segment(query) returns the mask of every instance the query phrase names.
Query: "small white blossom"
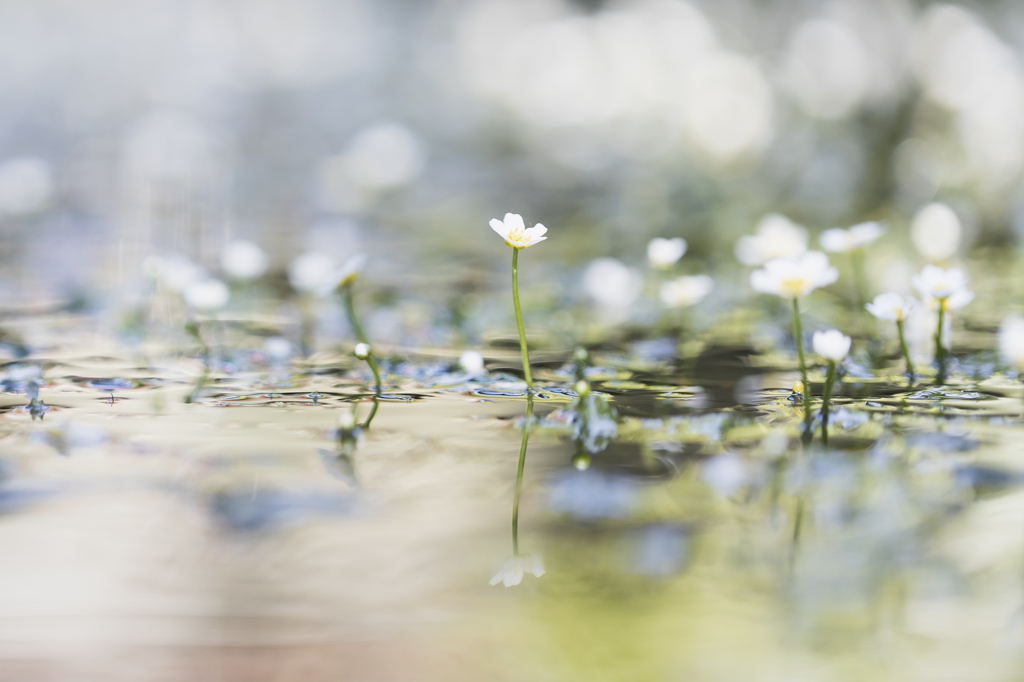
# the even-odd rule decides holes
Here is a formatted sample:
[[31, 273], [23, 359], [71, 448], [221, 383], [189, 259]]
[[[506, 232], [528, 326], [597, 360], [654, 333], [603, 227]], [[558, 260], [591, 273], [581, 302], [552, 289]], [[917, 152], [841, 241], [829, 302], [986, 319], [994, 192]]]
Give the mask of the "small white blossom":
[[960, 309], [972, 301], [974, 297], [974, 293], [967, 289], [967, 278], [963, 270], [956, 268], [945, 269], [932, 265], [927, 265], [916, 275], [912, 279], [913, 286], [920, 292], [923, 299], [930, 307], [937, 308], [941, 305], [943, 309], [948, 311]]
[[288, 271], [289, 281], [294, 289], [300, 292], [315, 294], [322, 290], [334, 271], [336, 266], [334, 259], [326, 254], [319, 252], [308, 252], [297, 257], [289, 264]]
[[187, 305], [195, 310], [208, 311], [219, 309], [227, 303], [230, 297], [229, 289], [222, 281], [214, 279], [207, 279], [190, 284], [183, 292], [183, 296]]
[[547, 228], [539, 223], [530, 228], [526, 228], [523, 220], [520, 214], [507, 213], [503, 220], [492, 219], [489, 224], [494, 231], [505, 240], [506, 245], [518, 249], [528, 248], [546, 239]]
[[866, 303], [865, 307], [872, 315], [881, 320], [892, 321], [904, 321], [913, 309], [915, 304], [914, 299], [902, 296], [896, 293], [889, 292], [876, 295], [873, 302]]
[[459, 359], [459, 365], [466, 373], [473, 376], [482, 374], [486, 372], [484, 360], [483, 356], [478, 351], [468, 350], [462, 353]]
[[828, 258], [824, 253], [813, 251], [804, 254], [797, 259], [777, 258], [767, 262], [763, 269], [751, 273], [750, 282], [753, 289], [758, 292], [771, 294], [790, 299], [801, 298], [808, 295], [815, 289], [834, 283], [838, 278], [838, 270], [829, 264]]
[[1012, 315], [1003, 320], [999, 332], [999, 347], [1002, 358], [1008, 364], [1020, 371], [1024, 371], [1024, 318]]
[[836, 228], [827, 230], [821, 234], [819, 240], [823, 249], [828, 252], [835, 253], [845, 253], [862, 250], [878, 239], [884, 232], [880, 223], [873, 221], [857, 224], [848, 229]]
[[711, 277], [704, 275], [683, 276], [664, 283], [660, 289], [660, 298], [665, 305], [672, 308], [686, 307], [697, 303], [709, 294], [715, 285]]
[[852, 338], [835, 329], [826, 331], [815, 331], [812, 337], [812, 348], [816, 354], [828, 361], [840, 364], [847, 356], [852, 344]]
[[368, 255], [360, 253], [348, 258], [342, 266], [334, 268], [327, 274], [316, 291], [317, 296], [324, 296], [340, 288], [351, 284], [355, 282], [368, 260]]
[[931, 260], [945, 260], [951, 258], [957, 251], [961, 242], [962, 230], [960, 221], [956, 213], [944, 203], [931, 203], [921, 208], [914, 216], [911, 223], [911, 237], [914, 245], [922, 255]]
[[784, 216], [777, 214], [768, 214], [759, 221], [754, 235], [741, 237], [736, 244], [735, 253], [738, 260], [745, 265], [759, 266], [775, 258], [784, 258], [797, 259], [807, 251], [808, 238], [807, 231]]
[[507, 587], [518, 585], [522, 582], [525, 573], [529, 573], [537, 577], [542, 577], [546, 573], [542, 560], [538, 557], [533, 557], [529, 555], [508, 556], [501, 569], [490, 579], [489, 584], [493, 586], [502, 583]]
[[259, 277], [266, 271], [268, 264], [268, 258], [265, 252], [256, 244], [247, 240], [235, 240], [228, 243], [225, 247], [221, 259], [221, 264], [225, 273], [232, 278], [240, 280], [251, 280]]
[[365, 343], [357, 343], [354, 349], [354, 354], [358, 359], [365, 360], [370, 356], [372, 350], [369, 344]]
[[669, 269], [684, 255], [687, 249], [687, 242], [681, 238], [654, 238], [647, 244], [647, 256], [650, 266], [657, 269]]

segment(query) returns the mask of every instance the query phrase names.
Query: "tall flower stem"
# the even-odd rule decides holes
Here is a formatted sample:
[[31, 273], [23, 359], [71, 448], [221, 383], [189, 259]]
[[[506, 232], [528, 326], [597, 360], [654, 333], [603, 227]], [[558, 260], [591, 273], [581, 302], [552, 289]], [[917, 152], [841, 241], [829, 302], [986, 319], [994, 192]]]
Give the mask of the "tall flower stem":
[[867, 285], [864, 266], [864, 253], [860, 250], [855, 250], [850, 253], [851, 270], [853, 276], [857, 306], [857, 310], [863, 313], [865, 304], [867, 301]]
[[908, 346], [905, 339], [904, 324], [902, 319], [897, 319], [896, 322], [901, 351], [904, 357], [906, 364], [906, 371], [908, 375], [909, 386], [913, 386], [915, 382], [915, 372]]
[[823, 402], [821, 410], [822, 420], [822, 443], [827, 449], [828, 445], [828, 427], [829, 409], [831, 394], [836, 376], [836, 363], [829, 360], [828, 364], [826, 381], [823, 394]]
[[[346, 284], [340, 288], [348, 321], [358, 342], [370, 346], [369, 340], [356, 315], [354, 303], [353, 288], [351, 284]], [[376, 386], [376, 395], [380, 395], [382, 391], [382, 381], [378, 366], [371, 352], [365, 360], [373, 373], [375, 378]]]
[[[532, 395], [533, 385], [528, 353], [528, 349], [522, 317], [519, 294], [518, 279], [518, 256], [520, 249], [513, 247], [512, 268], [512, 285], [514, 306], [515, 310], [523, 364], [528, 396]], [[524, 439], [523, 451], [525, 452], [525, 441]], [[532, 402], [529, 408], [532, 412]]]
[[934, 338], [935, 348], [935, 360], [937, 365], [938, 371], [936, 378], [936, 385], [941, 385], [945, 383], [946, 379], [946, 364], [947, 352], [943, 343], [943, 330], [945, 314], [946, 299], [938, 299], [938, 309], [937, 326]]
[[364, 330], [359, 322], [355, 312], [352, 285], [349, 284], [342, 287], [342, 295], [348, 321], [356, 337], [359, 342], [369, 344], [369, 342]]
[[527, 409], [525, 414], [519, 455], [512, 514], [512, 534], [513, 556], [518, 556], [518, 528], [519, 508], [525, 464], [526, 454], [529, 436], [529, 430], [533, 412], [533, 396], [531, 391], [527, 393]]
[[804, 432], [801, 440], [805, 445], [809, 444], [813, 434], [811, 423], [811, 390], [808, 378], [803, 342], [798, 299], [794, 298], [792, 302], [794, 340], [797, 350], [803, 388], [804, 418]]

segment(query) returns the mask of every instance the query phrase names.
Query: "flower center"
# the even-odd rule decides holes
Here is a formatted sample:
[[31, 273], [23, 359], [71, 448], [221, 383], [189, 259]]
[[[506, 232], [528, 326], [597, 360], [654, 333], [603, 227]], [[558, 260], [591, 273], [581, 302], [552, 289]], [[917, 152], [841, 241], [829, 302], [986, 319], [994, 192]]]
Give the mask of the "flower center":
[[801, 278], [786, 279], [782, 280], [780, 289], [790, 295], [791, 297], [796, 298], [802, 294], [805, 286], [806, 278], [799, 277]]

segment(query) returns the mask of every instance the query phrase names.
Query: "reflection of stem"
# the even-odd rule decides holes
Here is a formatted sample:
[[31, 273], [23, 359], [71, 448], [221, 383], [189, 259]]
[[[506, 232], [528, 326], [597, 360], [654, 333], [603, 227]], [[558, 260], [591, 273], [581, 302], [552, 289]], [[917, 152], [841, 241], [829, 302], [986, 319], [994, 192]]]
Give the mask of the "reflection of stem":
[[362, 426], [362, 428], [369, 429], [370, 426], [378, 410], [379, 406], [379, 399], [376, 395], [372, 400], [373, 406], [366, 420]]
[[827, 449], [828, 445], [828, 428], [829, 406], [833, 385], [836, 374], [836, 363], [829, 360], [828, 365], [826, 381], [823, 396], [823, 402], [821, 410], [822, 422], [822, 443]]
[[936, 378], [936, 385], [941, 385], [945, 383], [946, 377], [946, 350], [942, 340], [946, 299], [938, 299], [938, 318], [937, 327], [934, 340], [935, 342], [935, 358], [938, 368], [938, 372]]
[[299, 304], [301, 316], [300, 343], [301, 350], [303, 357], [307, 357], [312, 353], [312, 349], [314, 337], [314, 327], [313, 302], [309, 296], [301, 296]]
[[794, 298], [792, 302], [793, 320], [793, 330], [800, 368], [803, 387], [804, 417], [804, 431], [801, 439], [804, 445], [809, 444], [813, 434], [811, 426], [811, 391], [808, 379], [803, 343], [798, 299]]
[[904, 324], [902, 319], [897, 319], [896, 322], [899, 340], [902, 353], [906, 363], [906, 369], [909, 379], [909, 386], [912, 387], [915, 381], [915, 372], [908, 346], [905, 339]]
[[799, 546], [802, 529], [805, 503], [802, 493], [797, 502], [794, 519], [793, 531], [791, 539], [790, 556], [790, 570], [793, 570]]
[[208, 378], [210, 370], [210, 356], [211, 352], [210, 348], [201, 335], [200, 325], [198, 321], [194, 320], [186, 323], [186, 332], [190, 334], [200, 345], [202, 350], [201, 355], [203, 363], [203, 371], [192, 391], [185, 399], [185, 404], [191, 404], [197, 400]]
[[[518, 278], [518, 260], [519, 248], [513, 248], [512, 271], [512, 280], [513, 298], [519, 335], [524, 372], [528, 395], [532, 392], [533, 386], [526, 338], [522, 318], [519, 295]], [[532, 402], [530, 408], [532, 410]]]
[[519, 507], [527, 446], [529, 437], [529, 429], [533, 411], [533, 395], [528, 390], [527, 397], [527, 408], [524, 420], [518, 464], [512, 514], [512, 534], [513, 556], [518, 556], [518, 529]]

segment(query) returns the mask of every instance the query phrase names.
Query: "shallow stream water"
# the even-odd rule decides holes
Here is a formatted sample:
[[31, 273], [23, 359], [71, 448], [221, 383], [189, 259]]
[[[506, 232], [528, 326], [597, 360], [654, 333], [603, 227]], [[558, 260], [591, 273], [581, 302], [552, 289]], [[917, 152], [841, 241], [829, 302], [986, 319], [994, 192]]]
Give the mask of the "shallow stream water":
[[[72, 334], [69, 320], [45, 320], [49, 341], [30, 357], [7, 360], [0, 412], [0, 680], [1021, 680], [1024, 634], [1024, 467], [1020, 463], [1022, 384], [998, 375], [979, 382], [958, 376], [943, 388], [850, 370], [832, 410], [830, 448], [800, 444], [802, 413], [793, 369], [742, 347], [708, 348], [694, 358], [649, 360], [610, 351], [592, 353], [587, 369], [574, 367], [570, 350], [535, 353], [538, 392], [529, 431], [517, 540], [519, 552], [544, 566], [512, 587], [488, 584], [512, 551], [511, 515], [526, 402], [513, 351], [484, 351], [489, 372], [471, 377], [456, 366], [457, 352], [390, 349], [383, 395], [375, 400], [368, 372], [350, 356], [321, 353], [301, 361], [272, 363], [256, 352], [239, 352], [215, 363], [204, 388], [195, 390], [203, 365], [193, 354], [154, 345], [127, 349], [104, 335]], [[42, 367], [43, 419], [32, 419], [18, 375], [25, 366]], [[584, 414], [574, 388], [576, 370], [584, 373], [608, 412]], [[354, 433], [339, 433], [339, 417], [356, 407], [360, 424], [371, 416], [373, 422]]]

